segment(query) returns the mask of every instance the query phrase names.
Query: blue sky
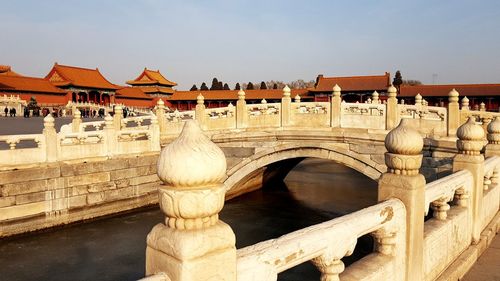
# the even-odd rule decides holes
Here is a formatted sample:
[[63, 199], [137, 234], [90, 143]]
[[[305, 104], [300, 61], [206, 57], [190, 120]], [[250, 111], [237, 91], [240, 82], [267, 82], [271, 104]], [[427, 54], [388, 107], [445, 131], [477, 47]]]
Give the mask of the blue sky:
[[214, 76], [233, 87], [236, 82], [277, 80], [288, 81], [299, 79], [312, 80], [320, 73], [328, 76], [370, 75], [401, 70], [403, 78], [420, 80], [425, 83], [433, 83], [433, 74], [437, 74], [436, 83], [500, 83], [500, 1], [267, 1], [170, 1], [148, 0], [140, 1], [124, 0], [46, 1], [0, 0], [0, 64], [11, 65], [15, 71], [27, 75], [44, 76], [55, 62], [63, 64], [93, 68], [97, 67], [114, 83], [121, 84], [136, 77], [144, 67], [161, 70], [166, 77], [178, 83], [178, 89], [189, 89], [193, 83], [210, 82]]

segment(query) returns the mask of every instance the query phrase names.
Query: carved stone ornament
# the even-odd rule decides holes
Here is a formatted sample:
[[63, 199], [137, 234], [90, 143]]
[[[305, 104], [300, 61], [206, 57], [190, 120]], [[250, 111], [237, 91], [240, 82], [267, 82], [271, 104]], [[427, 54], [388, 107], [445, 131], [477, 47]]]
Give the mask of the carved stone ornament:
[[458, 136], [457, 145], [458, 150], [461, 154], [474, 155], [479, 155], [481, 151], [485, 144], [484, 135], [485, 135], [484, 130], [481, 126], [475, 123], [475, 118], [471, 116], [466, 123], [462, 124], [457, 130], [457, 138]]
[[449, 97], [448, 100], [450, 103], [455, 103], [459, 101], [459, 93], [454, 89], [453, 89], [449, 92], [448, 96]]
[[397, 89], [391, 84], [387, 90], [387, 94], [388, 98], [395, 98], [397, 95]]
[[408, 175], [417, 175], [422, 162], [422, 156], [421, 152], [423, 147], [423, 140], [420, 134], [408, 125], [408, 119], [402, 119], [399, 125], [388, 133], [385, 139], [385, 146], [388, 152], [385, 155], [385, 162], [390, 173]]
[[487, 137], [489, 143], [492, 144], [500, 144], [500, 119], [499, 117], [495, 117], [495, 119], [491, 122], [488, 124], [487, 129], [488, 132]]
[[238, 99], [240, 100], [244, 100], [245, 98], [245, 93], [244, 91], [240, 89], [238, 92]]
[[341, 93], [341, 90], [340, 85], [339, 87], [336, 83], [335, 86], [333, 88], [333, 96], [338, 97], [340, 97]]
[[200, 93], [197, 97], [197, 104], [203, 104], [204, 102], [204, 96]]
[[285, 85], [285, 87], [283, 89], [283, 97], [290, 97], [291, 93], [291, 91], [289, 87], [287, 86], [289, 85]]

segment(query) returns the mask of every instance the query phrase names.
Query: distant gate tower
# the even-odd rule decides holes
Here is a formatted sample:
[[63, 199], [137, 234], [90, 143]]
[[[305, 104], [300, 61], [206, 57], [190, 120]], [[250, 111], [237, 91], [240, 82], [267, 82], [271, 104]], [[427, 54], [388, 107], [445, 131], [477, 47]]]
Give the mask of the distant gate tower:
[[168, 98], [176, 91], [172, 88], [178, 84], [167, 79], [161, 74], [159, 70], [155, 71], [144, 68], [143, 72], [135, 79], [125, 82], [135, 88], [139, 88], [146, 94], [155, 97], [164, 97]]

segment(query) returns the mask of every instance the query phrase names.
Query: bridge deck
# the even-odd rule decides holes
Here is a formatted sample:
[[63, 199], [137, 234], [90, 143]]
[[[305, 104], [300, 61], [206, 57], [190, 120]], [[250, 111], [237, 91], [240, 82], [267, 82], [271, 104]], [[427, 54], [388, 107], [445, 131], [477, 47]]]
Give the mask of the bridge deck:
[[464, 277], [461, 281], [500, 281], [500, 238], [498, 233], [493, 240], [491, 244], [486, 250], [480, 257], [468, 273]]

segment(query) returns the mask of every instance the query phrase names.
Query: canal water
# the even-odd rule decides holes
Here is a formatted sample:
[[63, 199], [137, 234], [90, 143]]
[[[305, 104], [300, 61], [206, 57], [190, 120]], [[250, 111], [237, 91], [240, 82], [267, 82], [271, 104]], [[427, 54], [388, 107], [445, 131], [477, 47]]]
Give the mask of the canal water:
[[[122, 215], [69, 226], [26, 236], [0, 240], [0, 280], [136, 280], [144, 276], [146, 235], [154, 225], [162, 221], [163, 217], [157, 206]], [[349, 168], [331, 161], [314, 159], [306, 159], [289, 173], [284, 183], [267, 186], [261, 189], [227, 201], [219, 217], [231, 226], [236, 234], [237, 248], [243, 247], [272, 238], [358, 210], [377, 203], [377, 185], [375, 181]], [[305, 263], [279, 275], [279, 280], [319, 280], [319, 273], [311, 263]], [[371, 239], [365, 236], [358, 244], [354, 255], [343, 260], [347, 264], [371, 251]]]

